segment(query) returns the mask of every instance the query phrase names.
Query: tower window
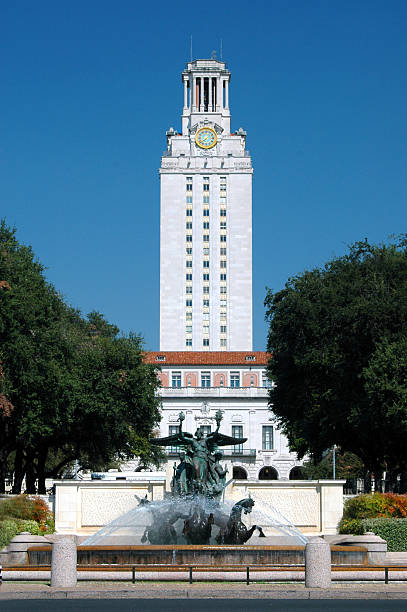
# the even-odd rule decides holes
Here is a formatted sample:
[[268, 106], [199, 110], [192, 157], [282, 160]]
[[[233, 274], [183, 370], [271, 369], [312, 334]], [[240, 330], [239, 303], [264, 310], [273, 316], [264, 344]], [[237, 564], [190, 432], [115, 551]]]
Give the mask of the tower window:
[[188, 268], [192, 268], [192, 260], [187, 260], [186, 263], [186, 267]]
[[220, 235], [220, 242], [226, 242], [226, 235]]
[[208, 218], [209, 214], [209, 210], [208, 208], [204, 208], [203, 210], [203, 214], [204, 218], [206, 215]]
[[209, 281], [209, 273], [204, 273], [203, 276], [203, 281]]
[[186, 302], [186, 307], [192, 307], [192, 299], [187, 299]]
[[203, 286], [203, 294], [209, 294], [209, 286]]
[[186, 235], [186, 242], [192, 242], [192, 235]]
[[225, 273], [221, 273], [223, 274], [220, 274], [220, 280], [222, 281], [226, 281], [227, 279], [227, 275]]
[[191, 221], [187, 221], [186, 224], [186, 229], [192, 229], [192, 223]]
[[209, 260], [204, 260], [203, 263], [203, 267], [205, 268], [209, 268]]
[[190, 208], [186, 209], [186, 216], [192, 216], [192, 210], [193, 209]]
[[[225, 268], [227, 267], [227, 263], [226, 260], [221, 260], [220, 262], [220, 266], [221, 268]], [[192, 262], [191, 263], [192, 265]]]
[[186, 280], [188, 281], [192, 281], [192, 273], [187, 273], [186, 276]]
[[208, 195], [204, 195], [203, 198], [203, 204], [209, 204], [209, 202], [210, 200]]
[[226, 221], [221, 221], [220, 224], [220, 229], [226, 229]]
[[203, 346], [208, 347], [209, 347], [209, 338], [204, 338], [203, 341]]
[[209, 235], [207, 234], [205, 235], [203, 235], [203, 242], [209, 242]]
[[[220, 216], [223, 217], [221, 216], [225, 217], [226, 215], [226, 209], [222, 208], [220, 210]], [[192, 214], [192, 211], [191, 212]]]
[[192, 346], [192, 338], [186, 338], [186, 346], [188, 347]]

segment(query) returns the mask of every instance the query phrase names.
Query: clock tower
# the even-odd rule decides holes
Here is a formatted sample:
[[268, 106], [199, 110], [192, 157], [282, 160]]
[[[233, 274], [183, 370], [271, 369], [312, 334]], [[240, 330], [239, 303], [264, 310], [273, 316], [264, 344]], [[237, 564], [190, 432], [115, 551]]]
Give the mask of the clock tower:
[[182, 129], [180, 133], [172, 128], [167, 131], [167, 148], [162, 157], [160, 172], [160, 195], [161, 201], [160, 234], [160, 351], [252, 351], [252, 176], [253, 172], [250, 155], [245, 149], [246, 132], [242, 128], [232, 133], [230, 127], [229, 93], [230, 73], [224, 62], [209, 59], [190, 62], [182, 74], [184, 102], [182, 116]]

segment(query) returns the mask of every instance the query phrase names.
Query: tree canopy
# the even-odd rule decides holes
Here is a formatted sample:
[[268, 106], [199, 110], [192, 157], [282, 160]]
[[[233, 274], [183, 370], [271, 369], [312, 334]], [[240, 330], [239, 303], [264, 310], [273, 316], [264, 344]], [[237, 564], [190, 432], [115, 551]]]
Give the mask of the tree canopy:
[[319, 460], [324, 450], [335, 444], [361, 458], [367, 468], [373, 471], [406, 469], [407, 400], [407, 240], [404, 236], [396, 242], [377, 245], [369, 244], [367, 240], [353, 244], [346, 255], [332, 259], [321, 268], [306, 271], [288, 280], [284, 289], [274, 293], [268, 290], [265, 302], [267, 319], [269, 323], [268, 350], [272, 355], [268, 368], [269, 377], [276, 383], [270, 391], [270, 406], [292, 447], [301, 457], [308, 453]]
[[40, 493], [44, 490], [46, 473], [56, 477], [63, 466], [77, 458], [86, 467], [100, 467], [112, 460], [141, 456], [145, 461], [156, 453], [149, 448], [147, 438], [160, 419], [157, 392], [158, 381], [154, 367], [143, 362], [142, 339], [134, 334], [120, 335], [118, 327], [108, 323], [100, 313], [94, 312], [85, 317], [69, 306], [44, 276], [44, 267], [36, 260], [31, 248], [18, 243], [15, 232], [2, 221], [0, 227], [0, 492], [3, 488], [7, 461], [14, 460], [14, 492], [19, 492], [25, 474], [28, 492], [35, 492], [35, 482], [38, 477]]

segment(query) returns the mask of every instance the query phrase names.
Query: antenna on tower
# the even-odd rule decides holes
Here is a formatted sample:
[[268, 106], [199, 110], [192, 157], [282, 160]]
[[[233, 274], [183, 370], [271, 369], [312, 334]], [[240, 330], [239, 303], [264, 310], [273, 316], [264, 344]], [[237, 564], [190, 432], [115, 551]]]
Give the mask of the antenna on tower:
[[190, 37], [190, 59], [191, 63], [193, 61], [192, 56], [193, 58], [193, 49], [192, 34]]
[[221, 37], [220, 42], [220, 59], [222, 62], [223, 58], [223, 41]]

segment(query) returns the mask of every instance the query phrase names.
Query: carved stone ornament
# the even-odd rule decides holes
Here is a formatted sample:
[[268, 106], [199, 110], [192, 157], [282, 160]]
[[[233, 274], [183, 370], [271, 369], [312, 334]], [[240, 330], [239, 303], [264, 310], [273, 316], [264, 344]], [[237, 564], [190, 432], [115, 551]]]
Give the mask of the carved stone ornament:
[[195, 135], [195, 134], [199, 128], [205, 126], [209, 126], [213, 128], [216, 132], [217, 134], [221, 134], [224, 131], [222, 127], [215, 123], [208, 120], [204, 120], [203, 122], [200, 122], [193, 125], [190, 129], [190, 134]]
[[200, 408], [201, 414], [205, 415], [209, 415], [210, 411], [210, 409], [208, 405], [208, 402], [204, 401], [203, 403], [202, 401], [201, 410]]

